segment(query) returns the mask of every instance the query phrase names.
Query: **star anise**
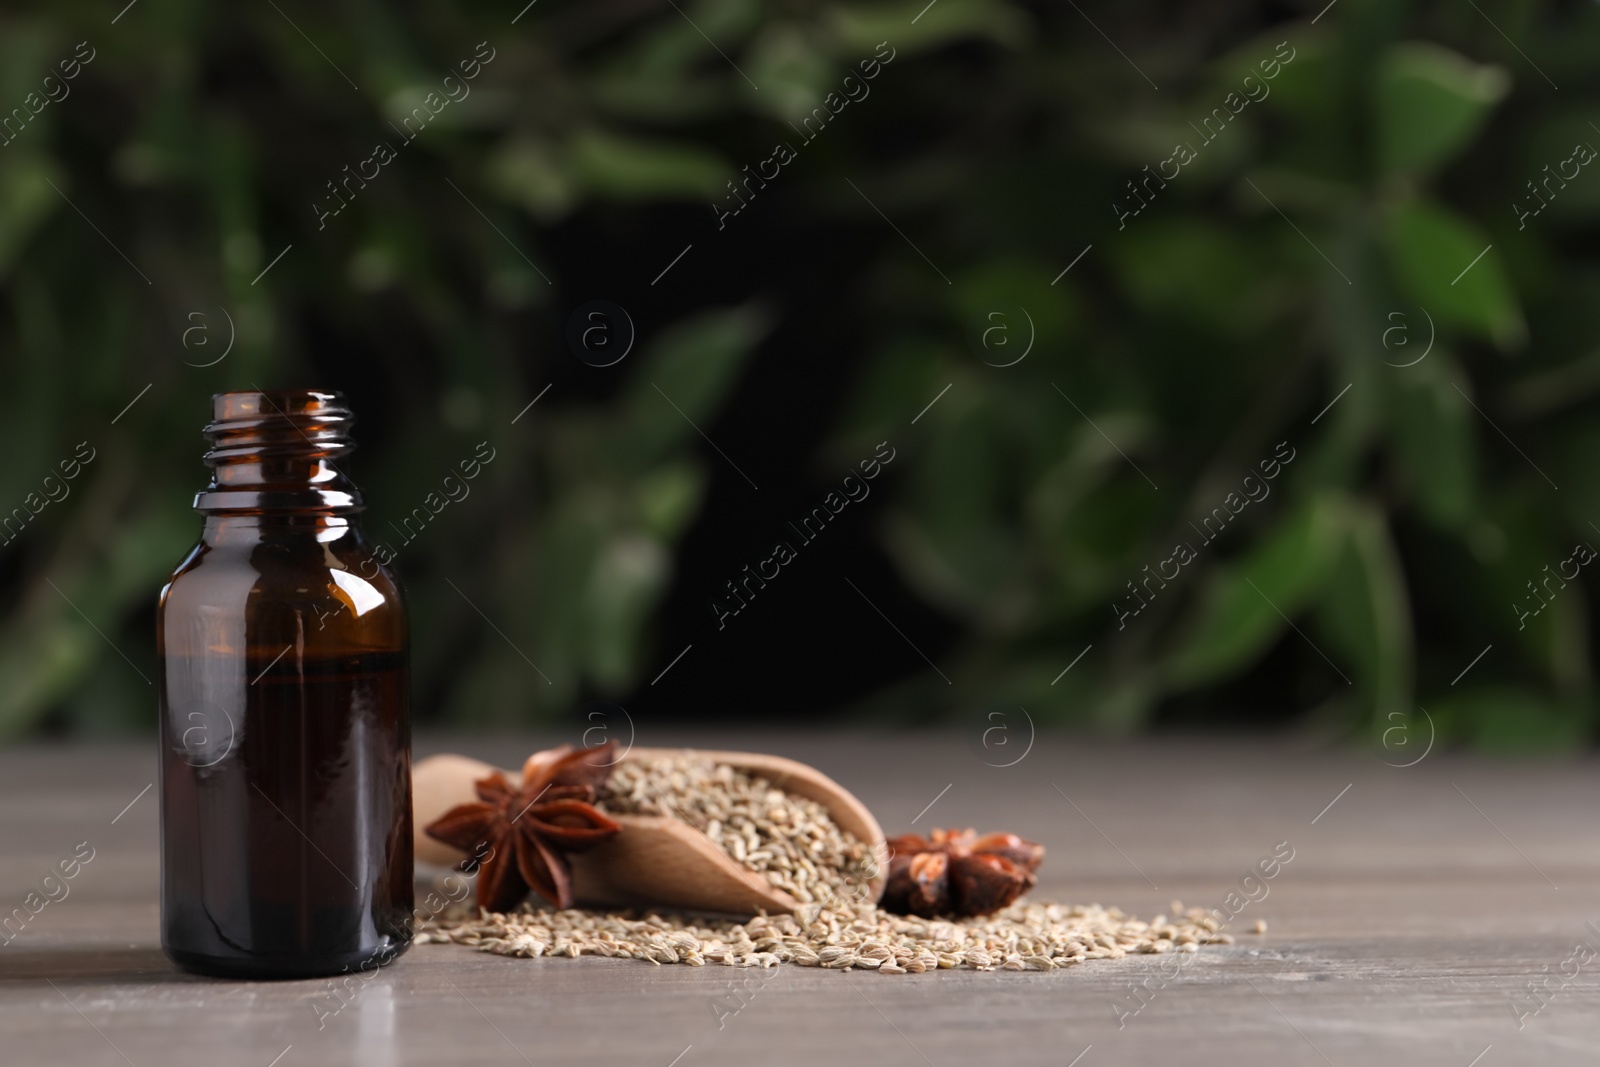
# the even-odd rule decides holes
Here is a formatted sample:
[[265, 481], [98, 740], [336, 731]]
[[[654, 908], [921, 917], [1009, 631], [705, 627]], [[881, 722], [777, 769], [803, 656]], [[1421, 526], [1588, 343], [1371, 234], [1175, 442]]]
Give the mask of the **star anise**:
[[608, 779], [615, 761], [615, 740], [597, 748], [574, 750], [569, 746], [532, 755], [525, 763], [521, 787], [516, 787], [499, 771], [475, 783], [480, 802], [458, 805], [426, 828], [428, 835], [475, 857], [480, 864], [476, 887], [477, 904], [490, 911], [505, 912], [523, 902], [530, 889], [560, 908], [572, 907], [571, 872], [565, 853], [584, 851], [614, 836], [623, 826], [592, 806], [598, 789]]
[[929, 840], [912, 834], [889, 839], [890, 866], [881, 906], [892, 912], [929, 917], [944, 915], [972, 916], [990, 914], [1011, 904], [1036, 884], [1034, 872], [1044, 856], [1044, 847], [1010, 833], [996, 833], [978, 837], [971, 828], [963, 831], [934, 829]]

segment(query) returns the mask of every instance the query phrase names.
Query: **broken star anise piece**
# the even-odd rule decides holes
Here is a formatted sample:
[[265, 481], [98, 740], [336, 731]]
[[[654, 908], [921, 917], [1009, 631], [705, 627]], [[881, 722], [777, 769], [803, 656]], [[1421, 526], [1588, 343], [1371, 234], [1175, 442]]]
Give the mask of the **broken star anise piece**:
[[479, 906], [493, 912], [506, 912], [524, 901], [530, 889], [561, 909], [573, 906], [570, 868], [565, 854], [586, 850], [616, 835], [623, 827], [593, 806], [597, 789], [605, 783], [616, 761], [613, 741], [593, 749], [564, 748], [534, 754], [526, 761], [521, 787], [516, 787], [499, 771], [475, 783], [480, 802], [458, 805], [426, 828], [427, 835], [469, 854], [479, 865], [475, 897]]
[[889, 872], [881, 903], [887, 911], [930, 918], [942, 915], [973, 916], [989, 914], [1008, 906], [1035, 885], [1035, 871], [1044, 856], [1044, 848], [1010, 833], [997, 833], [978, 837], [972, 829], [962, 831], [935, 829], [927, 840], [917, 835], [905, 835], [887, 840], [890, 857]]

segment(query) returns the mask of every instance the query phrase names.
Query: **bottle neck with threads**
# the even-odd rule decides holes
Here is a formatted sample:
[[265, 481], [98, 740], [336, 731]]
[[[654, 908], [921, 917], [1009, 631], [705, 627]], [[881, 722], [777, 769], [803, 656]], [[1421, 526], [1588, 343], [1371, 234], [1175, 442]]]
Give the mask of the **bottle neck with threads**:
[[341, 393], [307, 389], [276, 389], [229, 392], [213, 396], [214, 418], [203, 431], [212, 444], [203, 461], [212, 469], [212, 483], [195, 496], [194, 508], [209, 517], [350, 515], [364, 509], [360, 492], [336, 464], [355, 447], [349, 433], [355, 419]]

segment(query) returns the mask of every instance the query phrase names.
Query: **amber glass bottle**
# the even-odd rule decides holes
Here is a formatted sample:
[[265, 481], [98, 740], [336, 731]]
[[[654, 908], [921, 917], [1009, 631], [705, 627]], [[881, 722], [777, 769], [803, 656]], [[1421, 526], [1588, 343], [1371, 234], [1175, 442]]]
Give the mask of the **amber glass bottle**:
[[193, 971], [240, 977], [315, 976], [382, 966], [410, 944], [413, 876], [406, 611], [397, 581], [377, 560], [355, 522], [363, 500], [336, 463], [351, 450], [351, 414], [340, 394], [310, 390], [219, 393], [214, 399], [214, 420], [206, 428], [213, 481], [194, 501], [204, 520], [202, 537], [160, 593], [157, 617], [160, 690], [162, 901], [162, 944], [173, 961]]

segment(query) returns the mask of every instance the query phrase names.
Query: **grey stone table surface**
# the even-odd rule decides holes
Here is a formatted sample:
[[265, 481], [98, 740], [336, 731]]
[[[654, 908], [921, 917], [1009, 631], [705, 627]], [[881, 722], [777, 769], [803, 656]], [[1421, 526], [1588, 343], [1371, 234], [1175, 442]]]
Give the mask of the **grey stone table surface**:
[[[417, 946], [318, 1025], [323, 981], [258, 983], [204, 979], [177, 971], [159, 949], [155, 747], [23, 747], [0, 751], [0, 913], [11, 913], [80, 842], [94, 850], [63, 898], [49, 903], [0, 949], [0, 1064], [172, 1065], [635, 1064], [644, 1067], [787, 1063], [1136, 1065], [1243, 1064], [1440, 1067], [1593, 1064], [1600, 1055], [1600, 956], [1600, 892], [1600, 784], [1596, 761], [1504, 762], [1436, 751], [1409, 768], [1394, 754], [1217, 740], [1114, 745], [1043, 736], [1015, 767], [953, 737], [745, 732], [651, 737], [648, 742], [779, 752], [814, 764], [857, 793], [891, 833], [943, 824], [1012, 830], [1049, 849], [1036, 898], [1108, 904], [1145, 917], [1173, 901], [1220, 907], [1257, 861], [1287, 841], [1295, 856], [1235, 919], [1236, 945], [1205, 948], [1174, 979], [1145, 981], [1158, 957], [1096, 961], [1050, 974], [955, 971], [899, 976], [786, 967], [757, 984], [735, 1016], [713, 1009], [747, 972], [600, 959], [506, 959], [440, 943]], [[457, 750], [513, 766], [540, 738], [429, 738], [417, 752]]]

